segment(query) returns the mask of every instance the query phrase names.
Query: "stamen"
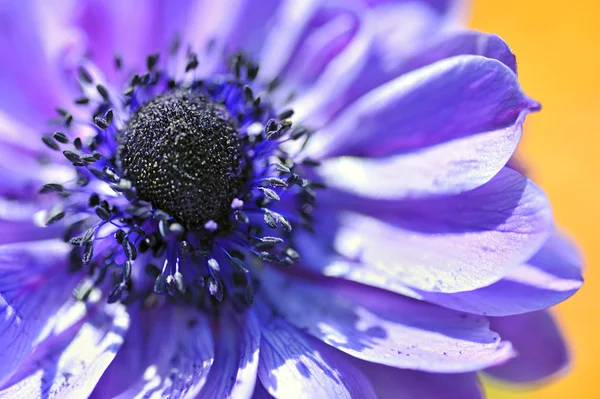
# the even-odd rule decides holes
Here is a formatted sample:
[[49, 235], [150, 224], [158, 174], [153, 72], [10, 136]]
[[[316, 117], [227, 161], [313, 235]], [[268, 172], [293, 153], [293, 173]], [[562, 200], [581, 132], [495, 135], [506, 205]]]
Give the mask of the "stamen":
[[[88, 120], [75, 120], [69, 111], [58, 107], [59, 118], [55, 122], [65, 128], [41, 139], [53, 151], [60, 151], [76, 171], [76, 179], [70, 182], [44, 184], [40, 192], [57, 198], [60, 202], [47, 212], [47, 225], [64, 221], [66, 239], [73, 247], [69, 269], [73, 274], [85, 267], [88, 276], [73, 293], [79, 300], [86, 300], [93, 290], [102, 289], [108, 302], [129, 302], [140, 299], [147, 307], [155, 303], [157, 294], [205, 308], [230, 300], [237, 306], [247, 306], [253, 301], [256, 282], [260, 277], [260, 262], [288, 267], [299, 259], [299, 254], [285, 242], [293, 238], [293, 227], [309, 228], [316, 195], [314, 189], [323, 187], [302, 177], [306, 169], [319, 164], [309, 159], [299, 164], [283, 149], [284, 142], [311, 137], [310, 129], [292, 125], [293, 109], [275, 112], [269, 94], [279, 87], [277, 78], [264, 87], [254, 81], [260, 68], [241, 52], [230, 57], [231, 73], [201, 80], [186, 75], [185, 83], [161, 69], [159, 53], [146, 58], [146, 73], [131, 76], [121, 93], [103, 82], [96, 82], [86, 68], [78, 69], [82, 94], [74, 102], [91, 110]], [[198, 55], [188, 50], [186, 54], [185, 73], [195, 70], [201, 64]], [[79, 126], [92, 127], [96, 133], [93, 137], [80, 138]], [[274, 211], [273, 204], [293, 200], [292, 206], [286, 202], [285, 211]], [[179, 53], [180, 43], [173, 43], [171, 57]], [[115, 56], [115, 68], [122, 69], [123, 60]], [[144, 268], [144, 274], [134, 272], [136, 267]], [[272, 233], [264, 234], [266, 224]]]

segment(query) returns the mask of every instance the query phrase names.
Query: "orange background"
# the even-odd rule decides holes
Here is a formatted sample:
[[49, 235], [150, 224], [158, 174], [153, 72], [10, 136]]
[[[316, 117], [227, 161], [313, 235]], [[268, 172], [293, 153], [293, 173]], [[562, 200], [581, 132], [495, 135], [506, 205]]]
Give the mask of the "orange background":
[[519, 75], [523, 87], [528, 94], [543, 104], [542, 113], [529, 115], [520, 151], [535, 181], [545, 189], [551, 199], [558, 224], [566, 228], [579, 243], [586, 258], [585, 285], [572, 299], [556, 307], [573, 352], [573, 367], [568, 375], [537, 390], [523, 391], [509, 391], [490, 384], [485, 387], [491, 399], [505, 399], [600, 398], [600, 270], [597, 266], [600, 260], [600, 113], [600, 0], [573, 0], [569, 2], [541, 0], [474, 0], [471, 24], [474, 29], [496, 33], [505, 39], [517, 56]]

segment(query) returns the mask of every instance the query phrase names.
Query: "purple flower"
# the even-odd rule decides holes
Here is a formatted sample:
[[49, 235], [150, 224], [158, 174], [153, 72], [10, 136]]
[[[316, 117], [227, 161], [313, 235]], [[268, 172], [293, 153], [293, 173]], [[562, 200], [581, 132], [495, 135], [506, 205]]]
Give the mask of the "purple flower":
[[580, 255], [572, 243], [555, 230], [547, 197], [533, 182], [507, 165], [519, 141], [525, 116], [540, 107], [519, 89], [514, 55], [498, 36], [459, 29], [466, 6], [459, 0], [205, 1], [29, 0], [0, 3], [0, 296], [0, 398], [220, 397], [394, 398], [481, 397], [478, 371], [512, 383], [536, 383], [566, 368], [569, 356], [555, 322], [546, 309], [572, 296], [582, 284]]

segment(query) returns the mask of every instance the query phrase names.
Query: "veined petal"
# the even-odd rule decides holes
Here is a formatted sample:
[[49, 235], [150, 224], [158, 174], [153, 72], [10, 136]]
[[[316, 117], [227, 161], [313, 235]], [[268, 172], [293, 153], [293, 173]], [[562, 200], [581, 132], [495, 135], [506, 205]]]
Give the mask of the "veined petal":
[[418, 295], [423, 299], [450, 308], [471, 313], [493, 316], [506, 316], [531, 312], [551, 307], [571, 297], [583, 284], [581, 273], [583, 261], [575, 245], [564, 237], [555, 233], [544, 245], [528, 262], [513, 269], [501, 280], [489, 286], [472, 291], [450, 294], [419, 292]]
[[2, 333], [0, 356], [0, 385], [24, 361], [31, 352], [45, 325], [52, 316], [71, 295], [77, 280], [67, 273], [67, 256], [69, 249], [68, 245], [57, 241], [33, 241], [35, 242], [0, 245], [0, 329]]
[[326, 343], [357, 358], [390, 366], [434, 372], [454, 373], [479, 370], [490, 365], [502, 363], [513, 356], [510, 343], [500, 341], [499, 336], [489, 329], [489, 322], [483, 317], [457, 312], [377, 289], [340, 280], [321, 278], [306, 279], [277, 273], [269, 270], [264, 286], [277, 311], [291, 323]]
[[462, 1], [375, 1], [367, 0], [370, 9], [362, 13], [360, 27], [353, 39], [327, 66], [312, 86], [294, 102], [293, 107], [299, 120], [305, 121], [315, 128], [320, 128], [334, 115], [367, 92], [399, 76], [396, 70], [430, 41], [436, 41], [438, 36], [461, 25], [464, 14]]
[[205, 385], [200, 393], [200, 397], [211, 398], [249, 398], [254, 390], [256, 382], [259, 358], [260, 326], [256, 316], [252, 310], [248, 310], [245, 315], [239, 315], [230, 309], [223, 313], [215, 344], [215, 360], [212, 366]]
[[259, 367], [258, 372], [260, 380], [266, 391], [275, 397], [283, 399], [291, 397], [304, 398], [376, 398], [375, 394], [367, 379], [347, 361], [340, 354], [336, 354], [334, 349], [324, 346], [287, 323], [283, 318], [270, 316], [268, 310], [263, 321]]
[[347, 259], [354, 260], [384, 272], [396, 281], [421, 290], [447, 293], [471, 290], [492, 284], [502, 278], [513, 268], [525, 262], [535, 254], [551, 233], [553, 228], [551, 211], [548, 200], [541, 190], [518, 172], [505, 168], [489, 182], [476, 189], [456, 196], [408, 201], [369, 201], [363, 198], [337, 196], [336, 209], [352, 209], [350, 213], [342, 212], [338, 218], [339, 225], [334, 242], [335, 249]]
[[400, 369], [373, 363], [358, 360], [353, 363], [368, 377], [376, 391], [379, 399], [397, 399], [399, 395], [403, 399], [484, 399], [483, 391], [476, 373], [445, 374], [437, 373], [428, 373], [419, 371]]
[[517, 384], [525, 384], [540, 383], [565, 370], [569, 364], [569, 355], [565, 342], [557, 325], [549, 311], [539, 311], [515, 316], [492, 318], [491, 323], [494, 329], [500, 333], [503, 338], [512, 341], [518, 356], [502, 365], [487, 369], [486, 373], [504, 381]]
[[324, 274], [342, 278], [377, 287], [460, 311], [488, 316], [507, 316], [535, 311], [548, 308], [567, 299], [575, 293], [583, 283], [581, 272], [583, 262], [578, 250], [573, 243], [558, 233], [554, 233], [537, 253], [525, 264], [512, 268], [505, 277], [495, 283], [475, 290], [448, 294], [418, 290], [404, 285], [402, 281], [392, 274], [393, 270], [355, 263], [333, 258], [330, 263], [322, 268]]
[[115, 356], [122, 343], [130, 322], [128, 315], [123, 305], [115, 305], [111, 307], [106, 307], [96, 310], [81, 327], [67, 330], [42, 348], [34, 353], [0, 392], [0, 398], [61, 397], [88, 397], [96, 385], [103, 373]]
[[395, 199], [427, 197], [456, 194], [476, 188], [487, 182], [503, 168], [511, 157], [520, 139], [522, 131], [521, 127], [525, 114], [523, 113], [511, 126], [497, 130], [474, 135], [445, 142], [404, 154], [381, 158], [339, 157], [325, 160], [316, 171], [328, 187], [342, 190], [364, 197], [379, 199]]
[[538, 109], [539, 105], [524, 95], [513, 71], [499, 61], [480, 56], [464, 55], [450, 58], [411, 72], [381, 86], [362, 97], [341, 113], [331, 125], [319, 132], [309, 143], [306, 154], [315, 159], [346, 155], [381, 157], [410, 151], [464, 137], [506, 128], [514, 124], [523, 113]]
[[[280, 2], [268, 0], [264, 5], [257, 6], [246, 0], [227, 0], [216, 2], [207, 0], [187, 1], [188, 5], [183, 8], [184, 12], [180, 12], [183, 18], [181, 32], [180, 32], [183, 45], [188, 46], [200, 55], [200, 68], [194, 73], [202, 75], [222, 70], [226, 67], [227, 56], [241, 49], [255, 53], [256, 49], [246, 49], [242, 42], [250, 37], [258, 36], [259, 44], [263, 39], [263, 31], [274, 11], [274, 7]], [[240, 42], [236, 42], [233, 38], [239, 29], [241, 33]], [[259, 28], [253, 32], [251, 28]], [[173, 7], [178, 10], [183, 7]]]
[[[139, 309], [132, 316], [133, 329], [126, 339], [125, 345], [111, 366], [103, 376], [93, 396], [99, 398], [111, 397], [120, 398], [139, 398], [154, 394], [160, 397], [179, 398], [195, 398], [203, 387], [214, 359], [212, 334], [209, 322], [201, 312], [183, 308], [166, 306], [162, 308], [146, 309]], [[123, 374], [124, 369], [130, 372]]]

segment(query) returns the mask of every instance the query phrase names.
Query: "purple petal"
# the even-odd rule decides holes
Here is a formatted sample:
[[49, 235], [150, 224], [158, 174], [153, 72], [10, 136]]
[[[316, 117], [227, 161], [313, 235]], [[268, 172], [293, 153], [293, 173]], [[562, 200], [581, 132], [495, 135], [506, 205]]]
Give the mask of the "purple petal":
[[446, 374], [421, 372], [419, 371], [399, 369], [378, 364], [361, 361], [356, 361], [355, 364], [370, 380], [377, 393], [379, 399], [397, 399], [400, 392], [403, 399], [484, 399], [483, 392], [476, 373]]
[[[227, 24], [227, 29], [220, 35], [227, 34], [223, 39], [225, 42], [224, 48], [226, 52], [232, 53], [238, 50], [243, 49], [250, 54], [258, 54], [264, 43], [269, 31], [276, 22], [277, 13], [283, 2], [282, 0], [263, 0], [259, 6], [253, 1], [245, 0], [238, 3], [236, 17], [240, 19], [234, 19], [231, 15]], [[239, 20], [243, 19], [243, 22]]]
[[491, 316], [505, 316], [531, 312], [551, 307], [571, 297], [583, 285], [583, 279], [581, 275], [582, 260], [576, 246], [564, 237], [555, 233], [544, 245], [528, 262], [513, 269], [501, 280], [489, 286], [472, 291], [450, 294], [419, 292], [421, 298], [439, 305], [466, 312]]
[[251, 396], [255, 386], [258, 366], [260, 337], [260, 328], [257, 318], [250, 309], [243, 317], [232, 312], [222, 314], [220, 328], [215, 345], [215, 360], [212, 366], [205, 385], [200, 393], [200, 397], [213, 398], [246, 398]]
[[347, 48], [357, 36], [359, 31], [363, 29], [364, 15], [368, 13], [368, 7], [359, 1], [339, 1], [327, 2], [314, 0], [299, 3], [294, 1], [284, 1], [279, 9], [273, 24], [267, 35], [259, 57], [262, 78], [268, 81], [278, 76], [291, 90], [298, 91], [314, 82], [333, 59]]
[[513, 154], [513, 157], [508, 161], [507, 166], [513, 169], [526, 176], [530, 176], [531, 174], [528, 165], [520, 155], [521, 154]]
[[362, 12], [360, 28], [351, 41], [337, 57], [330, 62], [309, 91], [294, 104], [297, 116], [310, 122], [312, 126], [318, 128], [333, 115], [372, 89], [399, 76], [402, 65], [418, 53], [431, 42], [437, 42], [439, 37], [444, 37], [450, 31], [462, 24], [465, 16], [463, 1], [447, 1], [442, 4], [435, 1], [368, 1], [371, 8], [368, 12]]
[[334, 347], [355, 357], [372, 362], [403, 368], [435, 372], [461, 372], [478, 370], [504, 361], [512, 357], [512, 349], [509, 343], [500, 341], [499, 336], [488, 329], [489, 323], [485, 318], [457, 312], [377, 289], [340, 280], [314, 277], [312, 280], [278, 274], [270, 270], [266, 276], [264, 286], [277, 312], [300, 329], [307, 332]]
[[312, 398], [376, 398], [375, 394], [367, 379], [339, 354], [306, 336], [281, 318], [269, 316], [268, 311], [263, 323], [258, 374], [261, 382], [267, 392], [277, 398], [297, 397], [301, 393], [301, 397]]
[[175, 39], [177, 31], [181, 29], [189, 8], [189, 1], [135, 0], [124, 2], [116, 0], [84, 0], [79, 3], [76, 11], [77, 19], [76, 24], [83, 32], [87, 41], [87, 46], [91, 59], [105, 74], [113, 79], [119, 78], [126, 79], [128, 75], [118, 74], [115, 65], [115, 55], [120, 55], [125, 69], [139, 72], [146, 70], [146, 57], [159, 51], [165, 56], [166, 51]]
[[541, 247], [553, 229], [551, 209], [544, 193], [533, 183], [516, 171], [505, 168], [489, 182], [479, 188], [456, 196], [409, 201], [379, 201], [332, 194], [334, 210], [350, 209], [354, 212], [340, 212], [334, 246], [341, 255], [373, 268], [373, 272], [389, 276], [391, 283], [398, 283], [427, 291], [450, 293], [471, 290], [494, 283], [503, 277], [514, 267], [527, 261]]
[[325, 160], [316, 171], [328, 187], [342, 190], [364, 197], [383, 199], [413, 198], [455, 194], [474, 189], [487, 182], [504, 167], [516, 148], [521, 136], [522, 130], [521, 126], [525, 115], [523, 114], [514, 124], [506, 128], [457, 139], [405, 154], [382, 158], [341, 157]]
[[83, 52], [81, 38], [76, 31], [70, 28], [73, 4], [72, 0], [60, 0], [51, 3], [41, 0], [12, 2], [7, 0], [0, 4], [0, 53], [5, 57], [0, 65], [0, 109], [18, 120], [25, 121], [31, 126], [43, 126], [47, 118], [54, 116], [54, 108], [59, 104], [64, 104], [71, 100], [68, 91], [67, 75]]
[[282, 1], [273, 22], [273, 25], [266, 36], [259, 58], [261, 62], [261, 69], [260, 74], [268, 79], [278, 76], [286, 64], [292, 57], [298, 43], [309, 26], [310, 20], [315, 14], [319, 6], [319, 1], [313, 0], [298, 3], [293, 1]]
[[125, 344], [111, 366], [104, 374], [93, 395], [96, 398], [114, 397], [125, 398], [155, 394], [161, 397], [177, 398], [197, 396], [204, 385], [214, 359], [212, 334], [209, 322], [202, 313], [196, 310], [177, 307], [163, 306], [163, 308], [141, 309], [132, 314], [132, 328], [126, 339]]
[[[463, 3], [466, 1], [463, 0], [419, 0], [418, 3], [429, 6], [437, 12], [443, 15], [455, 12], [457, 8], [464, 7]], [[394, 3], [398, 4], [407, 3], [413, 3], [415, 0], [362, 0], [372, 6], [379, 6], [383, 4], [390, 4]]]
[[66, 181], [73, 176], [73, 169], [58, 165], [40, 165], [39, 159], [34, 158], [29, 149], [14, 145], [0, 142], [0, 180], [2, 183], [0, 186], [0, 195], [9, 199], [14, 199], [29, 200], [34, 198], [44, 183]]
[[[341, 8], [342, 3], [323, 3], [317, 12], [314, 12], [304, 32], [299, 39], [294, 52], [289, 56], [283, 69], [279, 71], [271, 66], [270, 58], [266, 55], [264, 64], [270, 76], [280, 76], [284, 84], [298, 91], [313, 84], [331, 61], [345, 49], [355, 38], [357, 33], [361, 27], [362, 16], [366, 11], [364, 7], [360, 7], [352, 1], [347, 1]], [[270, 49], [271, 53], [277, 54], [282, 52], [275, 49]], [[288, 20], [280, 19], [282, 27], [286, 24]], [[273, 29], [273, 37], [277, 36], [277, 30]], [[284, 42], [280, 41], [280, 46], [284, 47]]]
[[215, 69], [223, 56], [242, 49], [250, 54], [254, 54], [260, 65], [259, 79], [267, 82], [278, 76], [289, 90], [310, 84], [317, 78], [329, 62], [351, 42], [360, 24], [360, 16], [365, 8], [359, 1], [337, 2], [306, 1], [300, 3], [288, 0], [270, 0], [262, 2], [259, 7], [253, 2], [245, 0], [233, 0], [208, 6], [202, 2], [191, 8], [184, 39], [198, 49], [205, 48], [209, 38], [212, 44], [212, 48], [206, 60]]
[[0, 178], [2, 182], [0, 186], [0, 196], [11, 198], [32, 198], [42, 185], [40, 173], [41, 166], [37, 160], [28, 154], [26, 150], [12, 145], [0, 143]]
[[462, 31], [460, 32], [454, 32], [444, 36], [437, 41], [433, 42], [419, 53], [405, 62], [398, 71], [398, 74], [402, 74], [425, 66], [446, 58], [464, 54], [479, 55], [500, 61], [516, 73], [516, 58], [508, 46], [499, 36], [475, 31]]
[[[316, 159], [344, 155], [380, 157], [409, 151], [480, 133], [495, 131], [509, 127], [514, 124], [522, 114], [538, 109], [539, 105], [525, 96], [521, 90], [516, 75], [507, 67], [498, 61], [479, 56], [465, 55], [444, 60], [402, 76], [370, 92], [351, 105], [329, 126], [312, 139], [306, 153]], [[513, 135], [514, 146], [521, 135]]]
[[494, 329], [499, 332], [504, 339], [510, 340], [513, 344], [517, 353], [516, 357], [503, 365], [487, 369], [486, 373], [505, 381], [520, 384], [540, 383], [561, 372], [569, 365], [569, 354], [562, 336], [554, 319], [548, 311], [540, 311], [520, 315], [490, 319]]
[[67, 273], [67, 256], [70, 246], [58, 241], [38, 241], [34, 242], [0, 245], [0, 330], [2, 334], [0, 357], [0, 385], [31, 352], [45, 327], [54, 313], [72, 296], [72, 292], [77, 280]]
[[[66, 168], [53, 165], [41, 165], [39, 159], [43, 156], [52, 158], [55, 154], [42, 143], [41, 132], [30, 126], [20, 122], [0, 109], [0, 182], [0, 195], [12, 199], [31, 199], [38, 191], [44, 182], [51, 181], [56, 182], [63, 178], [68, 181], [72, 176], [72, 169], [67, 173]], [[32, 117], [31, 123], [36, 119]]]
[[551, 307], [569, 298], [581, 287], [583, 280], [581, 275], [582, 259], [574, 244], [556, 232], [533, 257], [526, 263], [510, 269], [505, 277], [496, 283], [475, 290], [448, 294], [424, 291], [407, 287], [386, 268], [376, 268], [366, 265], [335, 260], [331, 261], [323, 270], [325, 274], [343, 278], [377, 287], [459, 311], [490, 316], [507, 316], [535, 311]]
[[[282, 0], [265, 0], [258, 5], [252, 1], [244, 0], [226, 0], [217, 2], [205, 1], [187, 1], [180, 3], [161, 0], [156, 0], [161, 4], [159, 13], [167, 16], [160, 18], [162, 25], [169, 24], [167, 31], [179, 33], [184, 49], [188, 46], [199, 54], [200, 65], [196, 72], [196, 77], [217, 71], [223, 70], [226, 66], [227, 57], [240, 50], [252, 55], [256, 60], [269, 32], [277, 21], [278, 12], [281, 7]], [[289, 26], [294, 25], [294, 21], [290, 21]]]
[[[246, 26], [256, 23], [266, 23], [266, 18], [255, 21], [250, 20], [258, 14], [262, 17], [263, 7], [251, 7], [251, 2], [244, 0], [227, 0], [216, 2], [206, 1], [188, 1], [185, 7], [178, 5], [170, 6], [176, 10], [181, 17], [178, 27], [182, 42], [182, 47], [187, 50], [187, 46], [199, 53], [200, 65], [194, 75], [201, 76], [222, 69], [226, 66], [227, 56], [241, 49], [236, 43], [232, 44], [232, 48], [226, 48], [230, 38], [238, 27], [244, 32], [248, 33]], [[259, 35], [262, 43], [262, 35]], [[274, 11], [269, 8], [270, 13]], [[173, 2], [164, 2], [168, 4]]]
[[256, 384], [254, 391], [251, 397], [253, 399], [272, 399], [273, 397], [271, 394], [270, 395], [259, 380]]
[[42, 152], [48, 154], [47, 148], [43, 143], [41, 139], [41, 132], [36, 129], [35, 126], [17, 120], [6, 111], [0, 107], [0, 145], [7, 145], [11, 148], [17, 148], [25, 154], [34, 157], [39, 156]]
[[0, 392], [0, 398], [66, 397], [81, 398], [88, 397], [115, 356], [122, 344], [130, 321], [124, 306], [116, 305], [95, 311], [80, 328], [68, 329], [34, 353], [3, 388]]
[[63, 231], [63, 227], [56, 225], [52, 225], [48, 227], [41, 227], [36, 221], [36, 213], [40, 211], [40, 205], [22, 200], [9, 200], [0, 198], [0, 244], [6, 244], [49, 239], [59, 237]]

